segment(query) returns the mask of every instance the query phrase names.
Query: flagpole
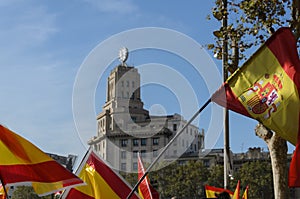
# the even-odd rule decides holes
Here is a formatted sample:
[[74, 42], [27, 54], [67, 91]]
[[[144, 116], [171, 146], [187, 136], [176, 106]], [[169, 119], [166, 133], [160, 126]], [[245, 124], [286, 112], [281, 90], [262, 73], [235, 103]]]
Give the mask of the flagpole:
[[[224, 113], [224, 188], [227, 189], [228, 187], [228, 170], [229, 150], [229, 112], [227, 108], [225, 106]], [[222, 54], [223, 75], [223, 81], [225, 82], [227, 80], [228, 76], [228, 35], [226, 34], [224, 34]], [[222, 25], [223, 29], [227, 29], [228, 24], [227, 21], [227, 15], [228, 17], [227, 10], [227, 0], [223, 0], [223, 5], [224, 17], [223, 15]]]
[[139, 180], [133, 188], [132, 190], [127, 197], [127, 199], [131, 199], [130, 198], [139, 185], [144, 179], [152, 168], [160, 158], [171, 145], [181, 134], [186, 128], [189, 124], [190, 125], [193, 120], [206, 108], [211, 101], [211, 98], [209, 98], [206, 102], [192, 117], [180, 130], [170, 141], [163, 149], [153, 161], [149, 166], [142, 177]]

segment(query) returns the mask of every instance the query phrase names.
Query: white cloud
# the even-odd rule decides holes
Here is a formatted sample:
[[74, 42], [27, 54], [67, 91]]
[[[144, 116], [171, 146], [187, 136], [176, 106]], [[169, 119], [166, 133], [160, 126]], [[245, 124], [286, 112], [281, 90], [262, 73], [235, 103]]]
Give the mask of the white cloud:
[[100, 11], [104, 13], [121, 14], [127, 14], [132, 13], [138, 10], [138, 6], [131, 1], [133, 0], [84, 0], [87, 2], [96, 7]]

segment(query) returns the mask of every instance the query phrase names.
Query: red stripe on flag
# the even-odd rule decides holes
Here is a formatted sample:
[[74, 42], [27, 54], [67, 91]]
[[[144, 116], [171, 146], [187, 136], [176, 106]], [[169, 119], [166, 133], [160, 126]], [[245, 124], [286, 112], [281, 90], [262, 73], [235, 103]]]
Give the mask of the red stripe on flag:
[[[131, 191], [131, 190], [122, 180], [119, 176], [114, 173], [110, 167], [109, 167], [100, 159], [92, 152], [91, 155], [87, 161], [88, 162], [86, 163], [95, 168], [96, 172], [98, 172], [101, 176], [112, 189], [120, 198], [126, 198]], [[137, 199], [139, 198], [135, 195], [134, 195], [130, 198], [134, 198]]]
[[[0, 125], [1, 138], [1, 142], [7, 146], [12, 152], [13, 153], [24, 161], [29, 162], [31, 162], [30, 158], [26, 152], [24, 150], [22, 145], [17, 143], [21, 142], [20, 141], [20, 136], [14, 133], [8, 129]], [[38, 151], [40, 149], [38, 149], [34, 146]]]
[[[291, 79], [297, 87], [298, 97], [300, 93], [300, 63], [299, 56], [297, 50], [296, 42], [295, 38], [293, 34], [289, 28], [281, 28], [273, 35], [273, 39], [278, 38], [275, 42], [271, 40], [266, 43], [268, 47], [276, 57], [278, 61], [281, 65], [287, 74]], [[299, 172], [300, 164], [300, 133], [298, 132], [298, 138], [294, 155], [293, 154], [292, 160], [290, 165], [289, 176], [289, 187], [300, 187], [300, 170]], [[300, 111], [299, 115], [298, 130], [300, 132]], [[290, 48], [286, 48], [287, 45]]]
[[[4, 184], [11, 183], [22, 182], [26, 182], [31, 181], [36, 182], [49, 183], [63, 181], [63, 185], [69, 185], [76, 184], [82, 182], [79, 178], [75, 178], [75, 176], [70, 172], [66, 172], [65, 168], [53, 160], [54, 161], [49, 161], [35, 164], [13, 165], [0, 165], [0, 172], [1, 178]], [[71, 184], [70, 182], [71, 179]]]
[[[297, 50], [296, 42], [295, 38], [293, 34], [290, 30], [290, 28], [280, 28], [266, 43], [266, 44], [275, 56], [280, 64], [287, 74], [293, 81], [297, 87], [298, 89], [298, 93], [300, 93], [300, 62]], [[285, 47], [289, 45], [289, 48]]]
[[[228, 83], [224, 83], [221, 87], [221, 88], [216, 91], [211, 97], [212, 101], [216, 102], [220, 105], [224, 107], [226, 107], [231, 110], [239, 113], [244, 115], [248, 117], [251, 117], [247, 110], [245, 108], [238, 99], [237, 97], [232, 91]], [[230, 103], [234, 101], [236, 103]]]
[[207, 190], [220, 193], [225, 191], [226, 192], [230, 194], [230, 195], [234, 195], [232, 194], [235, 193], [227, 189], [215, 187], [213, 186], [205, 185], [205, 190]]

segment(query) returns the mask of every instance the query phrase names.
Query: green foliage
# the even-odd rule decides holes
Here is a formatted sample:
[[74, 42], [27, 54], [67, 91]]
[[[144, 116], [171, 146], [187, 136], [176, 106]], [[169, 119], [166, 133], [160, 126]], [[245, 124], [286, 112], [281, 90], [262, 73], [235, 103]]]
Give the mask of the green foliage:
[[241, 186], [245, 188], [248, 184], [249, 186], [249, 198], [264, 198], [268, 195], [268, 198], [272, 198], [273, 192], [273, 184], [272, 169], [271, 164], [270, 162], [260, 161], [253, 161], [255, 162], [250, 162], [246, 163], [240, 168], [239, 173], [241, 181]]
[[133, 188], [137, 182], [138, 176], [138, 174], [136, 173], [132, 173], [120, 172], [120, 174]]
[[209, 171], [209, 175], [207, 183], [208, 185], [218, 187], [223, 187], [224, 185], [224, 167], [220, 165], [215, 165], [217, 166], [213, 166]]
[[[171, 198], [175, 196], [178, 198], [198, 198], [205, 197], [204, 185], [208, 185], [222, 188], [224, 181], [224, 170], [223, 165], [217, 165], [210, 168], [209, 169], [204, 166], [201, 160], [196, 161], [178, 162], [177, 161], [159, 170], [153, 171], [149, 173], [149, 177], [151, 184], [159, 193], [161, 198]], [[229, 190], [234, 191], [239, 179], [241, 183], [241, 188], [240, 195], [241, 197], [247, 185], [249, 185], [249, 198], [266, 198], [273, 195], [273, 181], [271, 163], [268, 161], [255, 161], [253, 162], [247, 162], [243, 164], [239, 170], [234, 173], [234, 179], [229, 180]], [[121, 173], [126, 180], [133, 186], [137, 183], [137, 173]]]
[[160, 194], [161, 198], [170, 198], [174, 196], [178, 198], [197, 198], [202, 197], [204, 192], [203, 188], [207, 180], [209, 171], [203, 165], [201, 161], [189, 161], [184, 164], [179, 164], [177, 161], [168, 166], [158, 171], [152, 173], [152, 179], [156, 182], [155, 184]]
[[[300, 25], [300, 15], [299, 17], [300, 8], [298, 0], [269, 0], [265, 1], [249, 0], [233, 0], [227, 3], [227, 9], [224, 8], [223, 4], [223, 0], [216, 0], [216, 6], [212, 8], [212, 16], [217, 20], [221, 22], [224, 18], [228, 20], [228, 24], [224, 28], [220, 23], [220, 28], [214, 32], [215, 38], [215, 44], [207, 44], [208, 49], [212, 50], [218, 59], [222, 59], [222, 47], [224, 39], [226, 39], [228, 43], [228, 48], [232, 50], [228, 52], [229, 61], [228, 66], [229, 71], [232, 72], [237, 68], [240, 60], [247, 59], [246, 50], [247, 50], [264, 42], [270, 35], [273, 31], [283, 26], [290, 26], [294, 30], [297, 40], [299, 37]], [[207, 19], [211, 19], [210, 15]]]

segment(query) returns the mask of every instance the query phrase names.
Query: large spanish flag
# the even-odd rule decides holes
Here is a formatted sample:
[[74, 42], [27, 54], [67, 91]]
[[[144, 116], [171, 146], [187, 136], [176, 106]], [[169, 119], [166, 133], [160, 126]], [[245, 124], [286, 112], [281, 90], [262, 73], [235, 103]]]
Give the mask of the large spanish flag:
[[[63, 193], [62, 198], [67, 199], [81, 198], [88, 199], [110, 199], [108, 198], [118, 199], [118, 198], [122, 199], [126, 198], [131, 191], [131, 187], [122, 179], [122, 177], [112, 170], [91, 148], [85, 156], [76, 173], [87, 185], [81, 186], [76, 187], [66, 191]], [[135, 194], [130, 198], [137, 199], [139, 198]]]
[[46, 195], [68, 187], [72, 187], [83, 183], [84, 182], [66, 169], [35, 146], [30, 142], [1, 125], [0, 126], [0, 179], [5, 186], [26, 185], [34, 186], [33, 187], [36, 193], [40, 196]]
[[266, 42], [263, 46], [258, 49], [250, 59], [246, 61], [244, 65], [231, 75], [219, 90], [212, 96], [211, 100], [222, 106], [239, 113], [257, 120], [286, 140], [295, 145], [297, 144], [295, 153], [291, 165], [289, 176], [289, 186], [300, 186], [300, 173], [298, 174], [297, 168], [300, 168], [300, 157], [298, 144], [300, 139], [299, 135], [299, 124], [300, 102], [299, 98], [300, 88], [300, 63], [296, 45], [296, 41], [293, 34], [289, 28], [279, 28]]
[[[150, 181], [147, 175], [139, 185], [138, 188], [139, 194], [142, 199], [159, 199], [159, 193], [151, 186]], [[140, 157], [140, 155], [138, 152], [138, 180], [140, 180], [145, 173], [144, 167], [142, 161]]]
[[233, 194], [233, 192], [229, 190], [225, 189], [212, 186], [206, 185], [205, 186], [205, 190], [207, 199], [208, 198], [217, 198], [217, 194], [219, 194], [223, 192], [225, 192], [229, 193], [229, 194], [232, 198]]

